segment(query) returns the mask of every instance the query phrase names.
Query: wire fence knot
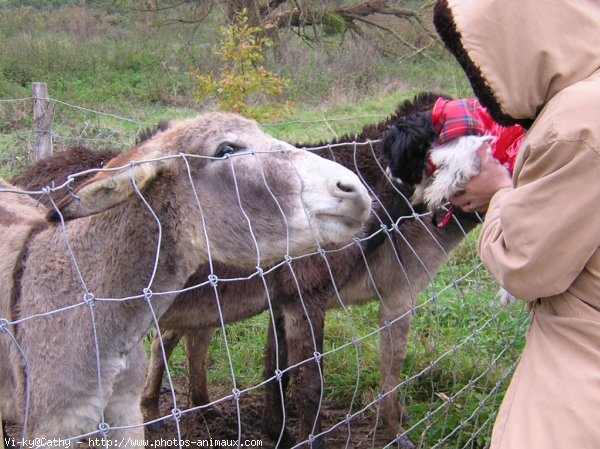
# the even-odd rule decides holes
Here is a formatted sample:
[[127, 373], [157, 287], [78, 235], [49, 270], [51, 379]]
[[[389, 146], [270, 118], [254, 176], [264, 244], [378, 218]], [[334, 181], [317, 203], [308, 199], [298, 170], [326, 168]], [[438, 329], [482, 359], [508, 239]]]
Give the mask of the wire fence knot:
[[110, 429], [110, 428], [109, 424], [105, 422], [101, 422], [98, 426], [99, 431], [103, 439], [106, 439], [108, 433]]
[[144, 288], [143, 291], [144, 298], [147, 302], [148, 301], [152, 298], [153, 294], [152, 290], [149, 288]]
[[67, 181], [66, 188], [68, 192], [69, 195], [75, 199], [79, 200], [80, 198], [79, 196], [74, 193], [74, 188], [75, 178], [71, 176], [70, 176]]
[[10, 325], [8, 320], [4, 318], [0, 318], [0, 333], [8, 334], [9, 332], [9, 327]]
[[95, 295], [89, 292], [86, 292], [84, 295], [83, 300], [86, 305], [90, 307], [94, 307], [95, 305], [96, 298]]
[[279, 383], [282, 379], [283, 373], [280, 369], [276, 369], [274, 372], [276, 379]]
[[237, 401], [239, 401], [241, 394], [240, 390], [237, 388], [233, 388], [232, 391], [234, 398]]
[[316, 350], [313, 354], [315, 359], [315, 361], [320, 362], [323, 357], [323, 354], [317, 351]]
[[208, 276], [208, 280], [210, 284], [212, 287], [216, 287], [218, 285], [219, 279], [217, 276], [213, 274], [209, 274]]
[[173, 417], [176, 421], [180, 421], [182, 416], [182, 412], [180, 409], [176, 408], [173, 408], [171, 412], [173, 416]]

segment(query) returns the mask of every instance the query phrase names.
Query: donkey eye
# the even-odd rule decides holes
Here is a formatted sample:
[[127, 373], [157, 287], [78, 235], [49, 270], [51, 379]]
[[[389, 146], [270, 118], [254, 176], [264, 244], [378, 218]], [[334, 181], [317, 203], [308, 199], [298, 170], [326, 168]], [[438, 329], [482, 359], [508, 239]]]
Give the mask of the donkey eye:
[[227, 154], [232, 154], [243, 149], [243, 148], [237, 145], [229, 143], [224, 143], [219, 146], [215, 155], [215, 157], [223, 157]]

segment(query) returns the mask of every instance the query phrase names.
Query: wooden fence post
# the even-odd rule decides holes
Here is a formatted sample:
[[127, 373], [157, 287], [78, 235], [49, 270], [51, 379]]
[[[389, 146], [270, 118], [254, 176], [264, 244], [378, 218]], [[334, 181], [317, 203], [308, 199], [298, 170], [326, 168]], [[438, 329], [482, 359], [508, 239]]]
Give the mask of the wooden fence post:
[[35, 133], [35, 144], [34, 153], [31, 159], [38, 160], [52, 156], [52, 126], [54, 114], [54, 104], [49, 99], [47, 87], [46, 83], [42, 82], [33, 82], [33, 109]]

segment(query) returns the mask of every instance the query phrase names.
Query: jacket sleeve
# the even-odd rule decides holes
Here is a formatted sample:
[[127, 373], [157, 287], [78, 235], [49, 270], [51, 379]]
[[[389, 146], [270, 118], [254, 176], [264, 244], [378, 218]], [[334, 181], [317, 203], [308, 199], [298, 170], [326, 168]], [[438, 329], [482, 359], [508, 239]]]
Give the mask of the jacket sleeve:
[[581, 141], [562, 141], [554, 141], [546, 147], [531, 150], [515, 180], [516, 187], [499, 190], [492, 198], [479, 239], [479, 252], [484, 264], [504, 288], [517, 297], [529, 301], [558, 294], [566, 291], [584, 268], [587, 262], [600, 245], [600, 156], [597, 151]]

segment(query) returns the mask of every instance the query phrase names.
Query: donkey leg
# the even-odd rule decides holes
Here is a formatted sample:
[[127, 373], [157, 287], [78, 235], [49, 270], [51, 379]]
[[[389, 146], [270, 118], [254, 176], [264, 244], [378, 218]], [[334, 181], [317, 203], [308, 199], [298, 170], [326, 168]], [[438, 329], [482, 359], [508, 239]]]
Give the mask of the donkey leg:
[[[384, 396], [379, 407], [382, 428], [380, 430], [387, 437], [394, 437], [403, 432], [402, 422], [405, 417], [405, 410], [400, 402], [395, 388], [398, 384], [406, 357], [406, 353], [412, 315], [409, 307], [387, 307], [380, 303], [379, 314], [380, 325], [386, 329], [380, 333], [380, 363], [381, 391]], [[407, 437], [399, 441], [400, 448], [410, 448], [414, 447]]]
[[[210, 403], [209, 395], [207, 386], [206, 369], [206, 359], [210, 342], [214, 334], [214, 328], [201, 328], [194, 331], [186, 331], [183, 335], [186, 349], [188, 365], [188, 378], [191, 404], [194, 406], [202, 406]], [[209, 417], [212, 415], [218, 416], [219, 414], [216, 409], [211, 408], [204, 411], [204, 416]]]
[[312, 448], [324, 448], [324, 437], [313, 439], [313, 435], [319, 435], [322, 431], [320, 412], [322, 393], [322, 359], [315, 359], [315, 353], [323, 354], [323, 342], [326, 298], [305, 292], [302, 298], [304, 305], [298, 299], [293, 303], [285, 304], [285, 326], [289, 351], [288, 357], [290, 366], [303, 362], [293, 373], [300, 426], [299, 433], [299, 438], [307, 443]]
[[113, 385], [113, 390], [105, 410], [105, 420], [112, 426], [125, 428], [110, 431], [109, 437], [113, 442], [118, 441], [123, 447], [132, 448], [145, 447], [143, 417], [140, 404], [147, 364], [147, 360], [143, 344], [139, 343], [127, 356], [125, 370], [118, 375]]
[[[152, 421], [160, 418], [159, 402], [161, 386], [165, 367], [158, 334], [156, 334], [152, 342], [150, 356], [150, 362], [141, 401], [143, 411], [148, 421]], [[183, 335], [182, 331], [171, 329], [167, 329], [161, 332], [166, 359], [168, 360]], [[148, 426], [151, 430], [159, 432], [164, 430], [164, 425], [161, 421]]]
[[[280, 376], [278, 380], [268, 383], [265, 387], [263, 418], [263, 427], [265, 432], [270, 438], [279, 443], [276, 447], [287, 448], [295, 446], [295, 439], [285, 425], [285, 394], [289, 380], [288, 372]], [[269, 322], [267, 343], [265, 351], [265, 362], [264, 377], [269, 378], [277, 374], [277, 369], [284, 371], [288, 365], [288, 355], [284, 317], [280, 309], [274, 308], [274, 316], [275, 330]]]
[[[80, 440], [77, 436], [98, 430], [98, 425], [102, 420], [103, 402], [100, 397], [106, 398], [111, 394], [113, 380], [103, 376], [103, 389], [99, 393], [97, 377], [90, 374], [97, 374], [97, 370], [70, 370], [67, 383], [59, 379], [65, 379], [63, 359], [57, 357], [51, 358], [47, 361], [36, 352], [33, 357], [29, 358], [30, 375], [28, 379], [30, 402], [28, 426], [26, 430], [25, 439], [31, 441], [42, 437], [47, 441], [56, 439], [58, 443], [54, 446], [63, 449], [71, 447]], [[94, 360], [90, 353], [86, 361]], [[118, 360], [115, 365], [119, 365]]]

